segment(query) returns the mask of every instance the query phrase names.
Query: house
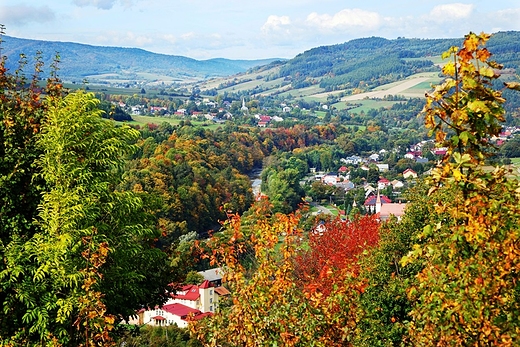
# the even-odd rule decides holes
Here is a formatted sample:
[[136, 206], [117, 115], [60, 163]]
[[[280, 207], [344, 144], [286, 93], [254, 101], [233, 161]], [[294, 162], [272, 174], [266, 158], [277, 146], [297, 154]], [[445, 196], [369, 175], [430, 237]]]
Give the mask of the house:
[[339, 173], [344, 174], [348, 172], [348, 168], [344, 166], [341, 166], [338, 170]]
[[130, 324], [137, 324], [141, 325], [145, 324], [163, 326], [171, 325], [175, 324], [180, 327], [187, 327], [189, 321], [201, 319], [211, 315], [218, 310], [219, 300], [219, 295], [228, 295], [229, 291], [223, 287], [217, 287], [205, 279], [200, 285], [189, 285], [183, 286], [181, 290], [174, 293], [170, 294], [170, 298], [162, 307], [158, 307], [140, 310], [135, 317], [128, 322]]
[[406, 205], [405, 203], [397, 202], [399, 203], [394, 203], [382, 204], [380, 208], [378, 213], [379, 213], [380, 220], [384, 222], [385, 221], [389, 219], [392, 215], [396, 217], [399, 221], [401, 219], [404, 214], [405, 209]]
[[346, 191], [350, 190], [355, 188], [355, 187], [354, 183], [349, 180], [345, 180], [343, 181], [338, 183], [335, 185], [339, 188], [343, 188]]
[[417, 173], [413, 170], [409, 168], [403, 172], [403, 176], [405, 179], [416, 178], [418, 177]]
[[350, 164], [357, 165], [361, 163], [362, 163], [362, 158], [358, 156], [350, 156], [346, 158], [341, 158], [340, 161], [346, 164]]
[[221, 268], [214, 268], [207, 270], [203, 271], [199, 271], [198, 273], [203, 276], [204, 280], [206, 280], [216, 287], [218, 287], [222, 285], [222, 278], [223, 272]]
[[406, 204], [401, 202], [397, 203], [392, 203], [386, 196], [382, 195], [381, 196], [378, 191], [375, 201], [375, 213], [380, 215], [379, 216], [380, 221], [385, 221], [389, 219], [392, 215], [396, 217], [400, 220], [405, 210]]
[[186, 328], [189, 322], [195, 320], [199, 320], [205, 317], [213, 315], [210, 312], [204, 313], [197, 309], [194, 309], [178, 303], [173, 303], [147, 310], [140, 310], [137, 315], [137, 319], [135, 318], [128, 322], [129, 324], [142, 325], [163, 326], [176, 325], [182, 328]]
[[[370, 212], [377, 213], [378, 213], [378, 209], [380, 210], [382, 204], [388, 204], [392, 202], [388, 197], [384, 195], [380, 195], [378, 191], [376, 195], [371, 195], [365, 200], [364, 205], [366, 210]], [[377, 204], [379, 204], [379, 207], [377, 207]]]
[[157, 113], [161, 111], [166, 111], [167, 109], [166, 107], [158, 106], [150, 106], [150, 112], [153, 113]]
[[404, 156], [404, 158], [413, 160], [414, 158], [415, 160], [415, 153], [413, 152], [407, 152]]
[[371, 161], [379, 161], [379, 156], [380, 158], [379, 154], [375, 153], [373, 154], [372, 154], [367, 158]]
[[393, 180], [391, 183], [393, 187], [393, 189], [399, 189], [404, 187], [404, 183], [402, 181], [398, 180]]
[[335, 185], [339, 182], [339, 178], [337, 174], [333, 172], [330, 172], [322, 177], [321, 181], [325, 184], [331, 185]]
[[389, 164], [375, 164], [379, 170], [380, 171], [388, 171], [389, 169]]
[[438, 156], [442, 156], [446, 155], [447, 151], [447, 148], [443, 147], [441, 148], [437, 148], [431, 151], [432, 153], [433, 154]]
[[377, 182], [378, 186], [378, 189], [383, 189], [391, 184], [391, 183], [388, 179], [384, 178], [382, 178]]

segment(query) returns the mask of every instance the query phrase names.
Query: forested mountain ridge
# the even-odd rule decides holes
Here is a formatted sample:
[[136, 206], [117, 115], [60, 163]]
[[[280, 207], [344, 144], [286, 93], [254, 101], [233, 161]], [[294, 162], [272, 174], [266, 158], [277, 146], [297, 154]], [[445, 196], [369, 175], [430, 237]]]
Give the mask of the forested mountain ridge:
[[20, 54], [24, 54], [28, 57], [33, 57], [40, 50], [45, 66], [49, 66], [58, 51], [61, 59], [59, 76], [64, 79], [81, 80], [90, 76], [96, 76], [106, 74], [113, 74], [112, 79], [125, 77], [129, 80], [139, 79], [139, 74], [153, 74], [158, 78], [181, 81], [187, 80], [202, 79], [210, 77], [230, 75], [245, 71], [249, 68], [268, 63], [275, 59], [255, 60], [239, 60], [221, 59], [197, 60], [182, 56], [159, 54], [136, 48], [106, 47], [67, 42], [48, 41], [34, 40], [2, 36], [2, 55], [8, 56], [7, 67], [13, 70], [17, 68], [17, 62]]
[[[9, 57], [6, 67], [15, 70], [19, 55], [23, 53], [28, 57], [33, 57], [40, 50], [45, 66], [49, 66], [58, 51], [60, 56], [60, 77], [65, 80], [81, 81], [86, 78], [90, 81], [98, 80], [118, 82], [123, 81], [158, 81], [173, 82], [200, 81], [218, 77], [235, 78], [237, 74], [248, 80], [247, 76], [253, 74], [263, 90], [262, 81], [268, 82], [281, 77], [291, 82], [291, 89], [299, 89], [315, 85], [326, 91], [354, 88], [365, 90], [387, 83], [397, 81], [419, 72], [430, 71], [437, 71], [438, 58], [443, 51], [460, 43], [461, 38], [443, 39], [429, 39], [407, 38], [387, 39], [379, 37], [360, 38], [339, 44], [312, 48], [287, 61], [278, 59], [248, 60], [233, 60], [220, 58], [205, 60], [197, 60], [181, 56], [158, 54], [135, 48], [110, 47], [94, 46], [76, 43], [33, 40], [3, 36], [1, 54]], [[520, 65], [520, 31], [495, 32], [487, 46], [494, 54], [494, 58], [506, 68], [514, 69]], [[228, 83], [223, 83], [222, 88], [226, 87]], [[273, 69], [268, 69], [271, 62]]]
[[[291, 77], [295, 79], [315, 78], [323, 76], [319, 83], [320, 87], [330, 90], [347, 87], [363, 87], [363, 84], [374, 86], [401, 79], [418, 72], [435, 70], [433, 58], [452, 46], [456, 46], [460, 43], [460, 39], [416, 39], [398, 38], [394, 40], [390, 40], [378, 37], [371, 37], [353, 40], [337, 45], [317, 47], [307, 51], [286, 62], [279, 72], [280, 77]], [[518, 53], [520, 49], [520, 32], [497, 32], [490, 41], [488, 48], [506, 68], [513, 68], [518, 67], [520, 60]]]

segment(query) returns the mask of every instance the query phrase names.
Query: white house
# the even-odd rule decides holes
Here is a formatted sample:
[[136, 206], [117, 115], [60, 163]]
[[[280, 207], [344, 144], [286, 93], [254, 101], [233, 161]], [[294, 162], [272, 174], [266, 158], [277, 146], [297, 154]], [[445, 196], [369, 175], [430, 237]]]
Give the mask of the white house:
[[378, 167], [379, 171], [388, 171], [389, 169], [389, 164], [374, 164]]
[[[138, 315], [128, 322], [130, 324], [166, 326], [175, 324], [180, 327], [187, 327], [190, 320], [198, 320], [211, 315], [218, 310], [218, 297], [219, 299], [218, 289], [224, 287], [216, 287], [206, 279], [201, 285], [186, 285], [179, 291], [174, 294], [171, 294], [171, 298], [161, 307], [156, 307], [152, 309], [143, 309], [136, 313]], [[225, 292], [229, 293], [226, 289]]]
[[336, 185], [339, 181], [339, 178], [337, 174], [335, 173], [329, 173], [325, 175], [324, 175], [321, 180], [324, 184], [332, 185]]
[[211, 313], [204, 313], [199, 310], [177, 303], [165, 304], [164, 306], [153, 309], [139, 311], [138, 316], [138, 322], [128, 322], [131, 324], [162, 326], [176, 325], [179, 327], [184, 328], [188, 326], [189, 321], [198, 320], [213, 314]]
[[413, 170], [409, 168], [403, 172], [403, 177], [406, 179], [412, 178], [416, 178], [418, 177], [417, 173]]

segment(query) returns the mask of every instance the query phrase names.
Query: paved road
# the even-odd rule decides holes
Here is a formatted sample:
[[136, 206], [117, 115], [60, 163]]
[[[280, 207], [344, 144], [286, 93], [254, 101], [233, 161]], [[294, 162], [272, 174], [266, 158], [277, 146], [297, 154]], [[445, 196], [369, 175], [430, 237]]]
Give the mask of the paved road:
[[321, 213], [330, 214], [332, 214], [332, 212], [328, 209], [321, 205], [319, 205], [315, 202], [311, 202], [310, 205], [317, 208]]

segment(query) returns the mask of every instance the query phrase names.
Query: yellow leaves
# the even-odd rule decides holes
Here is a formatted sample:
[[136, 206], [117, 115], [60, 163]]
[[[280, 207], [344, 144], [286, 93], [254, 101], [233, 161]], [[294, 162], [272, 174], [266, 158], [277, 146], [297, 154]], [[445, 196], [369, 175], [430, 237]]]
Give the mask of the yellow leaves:
[[452, 174], [456, 182], [460, 182], [464, 177], [464, 176], [459, 169], [454, 169], [452, 172]]
[[460, 48], [456, 46], [452, 46], [448, 51], [442, 53], [441, 57], [442, 59], [446, 59], [450, 57], [451, 55], [456, 53], [459, 49]]
[[456, 71], [455, 63], [454, 62], [450, 62], [446, 64], [445, 64], [442, 69], [443, 74], [445, 74], [449, 76], [454, 76]]
[[518, 82], [506, 82], [508, 83], [504, 83], [504, 84], [506, 88], [518, 91], [520, 91], [520, 83]]
[[474, 101], [469, 101], [467, 105], [468, 110], [478, 113], [486, 113], [490, 112], [490, 109], [488, 107], [486, 102], [479, 100], [472, 100]]
[[485, 66], [479, 69], [479, 74], [482, 76], [486, 77], [491, 78], [495, 76], [495, 70], [489, 67]]
[[476, 50], [479, 45], [480, 41], [479, 37], [475, 34], [473, 33], [469, 33], [471, 34], [466, 35], [465, 41], [463, 43], [464, 48], [469, 51], [473, 51]]

